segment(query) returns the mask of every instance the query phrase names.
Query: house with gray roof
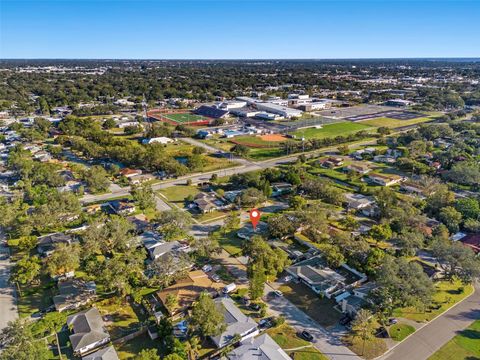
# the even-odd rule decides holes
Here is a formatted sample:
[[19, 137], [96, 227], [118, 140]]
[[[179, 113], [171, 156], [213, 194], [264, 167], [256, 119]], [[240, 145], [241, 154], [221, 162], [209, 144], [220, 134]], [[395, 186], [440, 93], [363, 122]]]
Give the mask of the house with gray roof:
[[43, 256], [47, 256], [54, 252], [57, 245], [60, 244], [67, 244], [69, 245], [76, 241], [77, 241], [71, 234], [67, 234], [60, 232], [42, 236], [37, 239], [37, 250], [39, 254]]
[[56, 310], [60, 312], [67, 310], [74, 309], [86, 304], [95, 296], [96, 290], [96, 285], [94, 281], [86, 282], [79, 279], [68, 279], [63, 281], [59, 281], [57, 287], [58, 285], [59, 294], [54, 296], [53, 300]]
[[240, 346], [232, 350], [226, 357], [230, 360], [291, 360], [290, 356], [267, 334], [263, 334], [255, 338], [250, 338], [242, 342]]
[[222, 348], [230, 343], [236, 335], [240, 335], [240, 341], [244, 341], [259, 334], [259, 330], [255, 321], [241, 312], [241, 311], [230, 297], [222, 297], [214, 299], [214, 301], [219, 311], [224, 314], [224, 320], [226, 327], [224, 331], [219, 335], [210, 338], [218, 348]]
[[115, 349], [113, 346], [109, 346], [83, 357], [82, 356], [82, 360], [119, 360], [119, 358]]
[[67, 325], [72, 333], [69, 338], [74, 354], [78, 356], [82, 356], [99, 347], [106, 344], [110, 341], [110, 336], [106, 329], [102, 318], [98, 310], [94, 307], [87, 310], [82, 311], [67, 317]]

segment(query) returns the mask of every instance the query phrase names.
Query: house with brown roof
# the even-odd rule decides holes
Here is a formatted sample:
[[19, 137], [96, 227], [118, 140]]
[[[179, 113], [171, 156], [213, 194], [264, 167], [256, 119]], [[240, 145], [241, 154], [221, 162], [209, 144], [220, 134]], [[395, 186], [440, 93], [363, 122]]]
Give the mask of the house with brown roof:
[[[186, 278], [178, 280], [176, 283], [156, 293], [157, 297], [172, 316], [182, 312], [191, 307], [193, 303], [197, 300], [201, 293], [205, 292], [209, 293], [212, 297], [216, 297], [224, 286], [224, 283], [212, 281], [206, 273], [201, 270], [195, 270], [189, 272]], [[177, 305], [173, 307], [167, 305], [172, 296], [176, 299]]]
[[140, 175], [142, 174], [142, 170], [139, 169], [135, 169], [125, 168], [121, 170], [120, 169], [119, 174], [128, 178], [134, 177], [135, 176]]

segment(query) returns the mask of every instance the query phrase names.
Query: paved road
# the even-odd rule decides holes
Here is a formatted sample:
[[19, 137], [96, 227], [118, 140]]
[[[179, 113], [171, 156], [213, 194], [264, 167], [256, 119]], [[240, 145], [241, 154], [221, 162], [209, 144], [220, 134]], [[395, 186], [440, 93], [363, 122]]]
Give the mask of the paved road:
[[326, 356], [333, 360], [360, 360], [360, 358], [343, 344], [340, 339], [341, 333], [332, 331], [328, 331], [321, 326], [294, 305], [284, 297], [274, 297], [267, 295], [274, 289], [266, 284], [264, 291], [267, 305], [271, 314], [277, 316], [281, 315], [285, 317], [287, 323], [293, 327], [299, 332], [306, 330], [313, 335], [314, 339], [313, 345]]
[[8, 248], [5, 246], [3, 234], [0, 233], [0, 331], [5, 328], [9, 321], [13, 321], [18, 317], [18, 313], [16, 305], [14, 289], [8, 281], [10, 272], [12, 265], [7, 257], [5, 257], [5, 254], [8, 253]]
[[455, 306], [439, 317], [424, 326], [381, 358], [383, 360], [423, 360], [427, 359], [460, 331], [466, 328], [474, 321], [480, 319], [480, 285], [477, 283], [475, 293], [465, 300]]

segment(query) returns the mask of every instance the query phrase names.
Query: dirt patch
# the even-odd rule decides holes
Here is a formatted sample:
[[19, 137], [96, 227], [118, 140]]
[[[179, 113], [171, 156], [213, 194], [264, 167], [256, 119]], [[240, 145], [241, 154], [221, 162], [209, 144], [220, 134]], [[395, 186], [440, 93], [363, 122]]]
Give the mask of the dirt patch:
[[281, 142], [286, 140], [287, 139], [285, 136], [278, 134], [268, 134], [264, 135], [261, 135], [260, 138], [265, 141], [276, 142]]

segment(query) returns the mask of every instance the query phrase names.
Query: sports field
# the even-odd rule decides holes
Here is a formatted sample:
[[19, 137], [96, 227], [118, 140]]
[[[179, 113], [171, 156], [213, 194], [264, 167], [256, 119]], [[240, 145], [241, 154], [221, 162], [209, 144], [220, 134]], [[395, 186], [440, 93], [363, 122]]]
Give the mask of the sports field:
[[281, 142], [287, 140], [286, 138], [281, 135], [271, 135], [257, 136], [248, 135], [244, 136], [238, 136], [229, 141], [235, 144], [239, 144], [247, 146], [254, 148], [267, 148], [278, 147]]
[[321, 129], [313, 128], [301, 129], [293, 132], [297, 139], [301, 139], [303, 136], [306, 139], [320, 139], [332, 137], [350, 135], [362, 130], [373, 130], [372, 126], [368, 124], [346, 121], [348, 122], [342, 122], [323, 125]]
[[171, 121], [178, 123], [190, 123], [205, 120], [205, 117], [198, 115], [187, 113], [174, 113], [170, 114], [162, 114], [163, 117]]
[[397, 128], [417, 124], [428, 121], [433, 119], [429, 117], [424, 117], [407, 120], [403, 120], [384, 117], [378, 118], [367, 120], [356, 122], [358, 124], [367, 125], [375, 127], [380, 127]]

